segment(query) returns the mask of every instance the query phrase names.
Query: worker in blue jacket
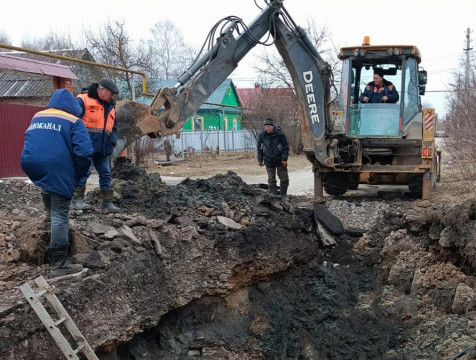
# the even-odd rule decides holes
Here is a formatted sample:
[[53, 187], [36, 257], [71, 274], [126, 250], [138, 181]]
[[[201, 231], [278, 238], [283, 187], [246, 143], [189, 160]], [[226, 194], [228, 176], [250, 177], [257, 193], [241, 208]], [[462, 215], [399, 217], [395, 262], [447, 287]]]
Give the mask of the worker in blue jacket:
[[82, 265], [69, 263], [69, 213], [70, 203], [80, 178], [86, 175], [90, 166], [93, 149], [89, 135], [80, 117], [82, 110], [73, 95], [67, 89], [59, 89], [54, 92], [45, 110], [39, 112], [34, 115], [25, 133], [24, 148], [21, 155], [21, 167], [35, 185], [41, 188], [44, 205], [51, 221], [51, 236], [48, 250], [52, 267], [50, 274], [54, 277], [78, 272], [82, 270]]
[[383, 70], [379, 68], [374, 70], [373, 81], [367, 84], [364, 91], [360, 97], [360, 101], [363, 103], [394, 103], [398, 102], [399, 98], [398, 92], [392, 82], [385, 80], [384, 77]]

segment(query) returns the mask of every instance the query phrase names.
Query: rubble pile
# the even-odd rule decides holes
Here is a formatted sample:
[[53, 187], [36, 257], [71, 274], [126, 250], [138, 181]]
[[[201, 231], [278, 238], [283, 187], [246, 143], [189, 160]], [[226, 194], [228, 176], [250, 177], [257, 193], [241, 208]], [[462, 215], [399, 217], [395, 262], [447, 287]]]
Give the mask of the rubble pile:
[[[39, 192], [33, 185], [17, 180], [0, 182], [0, 359], [62, 359], [59, 349], [18, 290], [18, 285], [42, 275], [55, 286], [57, 295], [102, 360], [151, 359], [266, 359], [289, 358], [316, 359], [445, 359], [476, 343], [474, 255], [475, 204], [468, 202], [449, 209], [428, 202], [393, 199], [334, 199], [315, 207], [309, 199], [295, 196], [286, 201], [258, 187], [247, 184], [233, 172], [199, 180], [186, 179], [177, 186], [166, 186], [158, 174], [149, 175], [127, 161], [114, 167], [115, 198], [123, 211], [118, 214], [101, 213], [96, 191], [90, 192], [86, 199], [94, 205], [92, 211], [71, 211], [70, 232], [73, 258], [89, 269], [85, 274], [50, 281], [46, 253], [49, 237]], [[325, 208], [339, 219], [321, 222]], [[474, 358], [471, 347], [466, 358]], [[334, 241], [324, 237], [324, 230]]]

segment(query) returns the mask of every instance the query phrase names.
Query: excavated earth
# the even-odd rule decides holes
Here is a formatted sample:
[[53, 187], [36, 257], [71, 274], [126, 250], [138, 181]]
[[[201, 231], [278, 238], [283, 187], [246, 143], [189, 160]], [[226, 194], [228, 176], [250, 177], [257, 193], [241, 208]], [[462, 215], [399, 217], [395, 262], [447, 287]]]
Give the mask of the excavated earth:
[[404, 195], [391, 199], [348, 196], [332, 199], [315, 207], [309, 198], [291, 196], [288, 202], [270, 195], [263, 188], [246, 184], [233, 172], [202, 180], [187, 179], [177, 186], [165, 186], [158, 174], [149, 174], [125, 161], [114, 168], [116, 200], [123, 210], [119, 215], [100, 212], [97, 190], [88, 194], [88, 202], [95, 206], [89, 212], [72, 211], [70, 218], [70, 236], [74, 259], [89, 269], [80, 275], [50, 280], [46, 252], [49, 235], [38, 189], [23, 180], [0, 181], [0, 359], [19, 360], [65, 359], [57, 346], [17, 287], [27, 281], [35, 290], [33, 279], [41, 275], [54, 286], [56, 294], [101, 360], [158, 359], [450, 359], [475, 359], [476, 325], [475, 277], [476, 271], [476, 201], [469, 201], [449, 207], [430, 201], [411, 200]]

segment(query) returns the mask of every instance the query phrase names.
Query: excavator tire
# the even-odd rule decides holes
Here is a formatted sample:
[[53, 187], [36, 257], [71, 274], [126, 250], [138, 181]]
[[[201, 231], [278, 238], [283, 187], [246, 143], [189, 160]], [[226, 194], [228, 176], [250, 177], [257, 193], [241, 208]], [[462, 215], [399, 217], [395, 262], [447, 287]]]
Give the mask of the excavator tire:
[[327, 194], [332, 195], [339, 196], [345, 194], [347, 190], [349, 182], [349, 177], [347, 173], [336, 172], [334, 173], [325, 173], [323, 176], [323, 185], [324, 189]]
[[360, 178], [360, 174], [358, 173], [351, 173], [349, 174], [348, 189], [351, 190], [357, 190], [359, 185]]
[[420, 199], [422, 198], [423, 184], [423, 174], [413, 174], [409, 176], [408, 181], [409, 193], [411, 198]]

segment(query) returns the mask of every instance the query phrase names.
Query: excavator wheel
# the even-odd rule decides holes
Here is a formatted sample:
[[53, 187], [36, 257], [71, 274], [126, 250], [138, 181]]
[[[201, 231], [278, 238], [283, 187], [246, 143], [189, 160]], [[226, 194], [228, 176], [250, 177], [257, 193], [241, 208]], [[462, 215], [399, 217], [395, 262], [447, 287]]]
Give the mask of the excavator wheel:
[[331, 195], [339, 196], [345, 194], [347, 190], [349, 182], [349, 177], [347, 173], [335, 172], [333, 173], [325, 173], [323, 176], [323, 184], [325, 192]]
[[423, 186], [423, 174], [410, 174], [408, 178], [408, 184], [410, 196], [411, 198], [420, 199], [422, 198]]
[[351, 173], [347, 176], [349, 176], [348, 187], [349, 190], [357, 190], [359, 185], [360, 179], [360, 174], [358, 173]]

